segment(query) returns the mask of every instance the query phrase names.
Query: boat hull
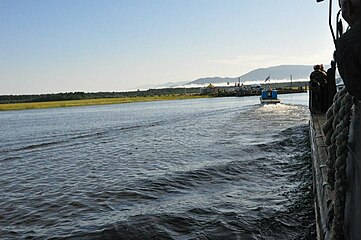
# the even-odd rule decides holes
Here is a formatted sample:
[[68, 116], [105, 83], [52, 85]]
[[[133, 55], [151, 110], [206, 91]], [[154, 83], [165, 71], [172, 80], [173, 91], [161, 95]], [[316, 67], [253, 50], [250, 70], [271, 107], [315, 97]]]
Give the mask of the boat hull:
[[261, 103], [264, 104], [275, 104], [280, 103], [280, 100], [278, 99], [264, 99], [260, 98]]
[[277, 97], [277, 91], [275, 90], [269, 89], [265, 89], [267, 90], [262, 90], [260, 100], [262, 104], [275, 104], [280, 103], [280, 101]]

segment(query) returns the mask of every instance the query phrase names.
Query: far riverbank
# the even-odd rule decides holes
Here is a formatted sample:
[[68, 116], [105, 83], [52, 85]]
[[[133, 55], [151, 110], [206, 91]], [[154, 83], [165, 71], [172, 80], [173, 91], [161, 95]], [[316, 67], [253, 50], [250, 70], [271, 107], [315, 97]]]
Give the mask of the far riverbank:
[[101, 105], [116, 104], [137, 102], [162, 101], [169, 100], [178, 100], [198, 98], [206, 98], [210, 96], [206, 95], [186, 95], [172, 95], [152, 96], [144, 97], [140, 96], [136, 97], [107, 98], [89, 99], [76, 100], [56, 101], [40, 102], [20, 103], [16, 103], [0, 104], [0, 111], [19, 110], [35, 109], [54, 108], [64, 107], [87, 106]]
[[[0, 111], [37, 109], [67, 107], [103, 105], [124, 103], [141, 102], [173, 100], [214, 97], [247, 96], [260, 95], [260, 88], [253, 89], [251, 85], [242, 85], [241, 90], [237, 87], [228, 86], [224, 87], [215, 87], [211, 85], [205, 88], [193, 87], [195, 88], [177, 88], [151, 89], [144, 91], [116, 92], [99, 92], [95, 93], [73, 92], [50, 94], [18, 95], [0, 95]], [[307, 83], [303, 82], [295, 82], [293, 83], [269, 83], [259, 85], [263, 88], [267, 88], [269, 87], [277, 90], [280, 94], [289, 93], [295, 93], [307, 91]]]

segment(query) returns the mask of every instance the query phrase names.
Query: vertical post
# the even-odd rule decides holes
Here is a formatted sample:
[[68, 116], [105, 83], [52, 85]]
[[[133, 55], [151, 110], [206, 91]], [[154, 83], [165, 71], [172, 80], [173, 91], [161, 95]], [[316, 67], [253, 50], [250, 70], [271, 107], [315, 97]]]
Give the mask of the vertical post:
[[336, 39], [334, 31], [332, 25], [332, 0], [330, 0], [329, 3], [329, 27], [332, 35], [333, 41], [334, 39], [334, 43], [336, 46]]
[[293, 88], [292, 83], [292, 74], [290, 75], [291, 85], [291, 90]]

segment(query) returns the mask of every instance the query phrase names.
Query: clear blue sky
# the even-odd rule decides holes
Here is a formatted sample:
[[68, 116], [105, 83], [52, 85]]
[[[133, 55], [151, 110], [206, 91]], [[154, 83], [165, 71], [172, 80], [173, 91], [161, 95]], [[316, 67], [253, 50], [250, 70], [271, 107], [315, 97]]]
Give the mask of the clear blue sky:
[[120, 0], [0, 0], [0, 94], [48, 93], [76, 91], [117, 91], [137, 88], [141, 86], [170, 82], [189, 81], [208, 76], [236, 77], [256, 68], [287, 64], [312, 64], [321, 63], [328, 64], [332, 55], [333, 47], [328, 26], [328, 1], [317, 5], [316, 0]]

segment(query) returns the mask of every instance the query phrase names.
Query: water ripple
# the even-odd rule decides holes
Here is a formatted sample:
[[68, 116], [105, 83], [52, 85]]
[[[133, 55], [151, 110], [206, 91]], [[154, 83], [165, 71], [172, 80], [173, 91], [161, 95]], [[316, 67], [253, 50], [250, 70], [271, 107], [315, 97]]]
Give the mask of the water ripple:
[[0, 234], [3, 239], [310, 239], [315, 238], [312, 189], [312, 174], [310, 166], [308, 138], [308, 111], [304, 105], [281, 104], [269, 106], [259, 105], [256, 97], [244, 98], [204, 99], [169, 102], [143, 103], [67, 109], [11, 112], [0, 117], [7, 119], [3, 128], [8, 130], [0, 137], [0, 191]]

